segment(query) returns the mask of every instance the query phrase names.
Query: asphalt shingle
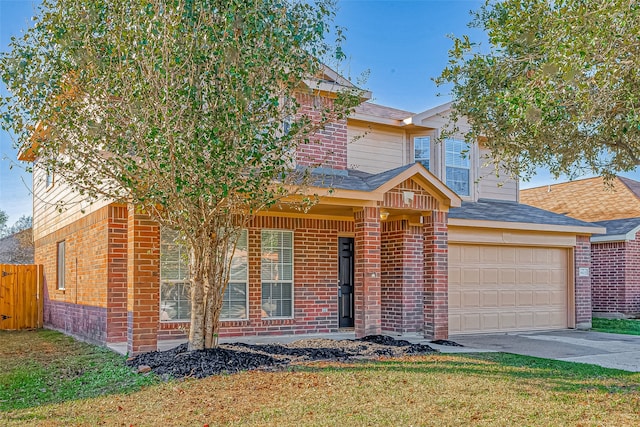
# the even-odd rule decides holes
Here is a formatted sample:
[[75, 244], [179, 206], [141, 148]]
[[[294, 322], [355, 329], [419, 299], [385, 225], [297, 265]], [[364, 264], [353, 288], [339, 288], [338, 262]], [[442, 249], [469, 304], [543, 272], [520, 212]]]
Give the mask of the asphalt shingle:
[[449, 218], [512, 222], [556, 225], [589, 227], [593, 226], [592, 224], [571, 218], [564, 215], [558, 214], [515, 202], [498, 200], [481, 199], [477, 202], [463, 202], [461, 207], [450, 209]]
[[[605, 227], [607, 231], [604, 235], [608, 236], [617, 235], [624, 235], [637, 228], [640, 227], [640, 218], [636, 217], [637, 218], [631, 218], [615, 220], [611, 220], [595, 222], [593, 224], [598, 226]], [[601, 236], [603, 234], [597, 234]]]

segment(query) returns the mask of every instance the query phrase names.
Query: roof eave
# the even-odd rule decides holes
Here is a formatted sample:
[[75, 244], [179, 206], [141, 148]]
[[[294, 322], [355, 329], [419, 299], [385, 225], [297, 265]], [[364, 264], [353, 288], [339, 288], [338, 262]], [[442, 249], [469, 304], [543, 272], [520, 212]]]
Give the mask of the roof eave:
[[485, 220], [454, 218], [449, 218], [448, 225], [468, 227], [491, 228], [522, 230], [531, 231], [544, 231], [570, 233], [585, 235], [601, 234], [607, 231], [602, 227], [588, 226], [564, 225], [531, 223]]

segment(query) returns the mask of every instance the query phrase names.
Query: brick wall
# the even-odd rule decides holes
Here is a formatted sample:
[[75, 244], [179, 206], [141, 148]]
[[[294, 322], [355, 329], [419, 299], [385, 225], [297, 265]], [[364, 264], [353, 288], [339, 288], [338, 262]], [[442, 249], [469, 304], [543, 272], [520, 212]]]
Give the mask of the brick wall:
[[127, 209], [127, 333], [128, 354], [133, 354], [156, 350], [157, 344], [159, 317], [160, 269], [160, 226], [146, 215], [138, 212], [136, 208], [130, 205]]
[[608, 242], [604, 243], [595, 243], [591, 245], [592, 267], [592, 308], [593, 312], [606, 313], [621, 313], [623, 310], [623, 302], [625, 294], [624, 290], [626, 277], [626, 260], [627, 244], [624, 242]]
[[[107, 206], [91, 214], [84, 216], [70, 225], [56, 231], [34, 242], [35, 248], [35, 262], [44, 266], [45, 287], [44, 316], [44, 326], [65, 332], [89, 341], [103, 343], [107, 341], [108, 284], [110, 260], [107, 255], [109, 243], [108, 233], [111, 211]], [[65, 290], [57, 290], [57, 246], [60, 241], [65, 241]]]
[[579, 273], [580, 268], [591, 268], [591, 246], [588, 236], [576, 236], [576, 246], [574, 251], [575, 275], [575, 310], [576, 328], [583, 329], [587, 329], [591, 327], [592, 311], [591, 282], [591, 276], [592, 272], [587, 276], [581, 277]]
[[381, 265], [381, 283], [382, 331], [397, 333], [422, 332], [423, 324], [423, 308], [422, 304], [423, 292], [423, 237], [420, 227], [410, 226], [406, 220], [382, 222]]
[[[266, 216], [255, 218], [248, 229], [249, 257], [249, 315], [247, 320], [235, 321], [221, 321], [220, 337], [316, 333], [336, 332], [338, 328], [338, 237], [342, 235], [351, 235], [353, 231], [353, 223], [349, 221], [273, 217]], [[290, 319], [263, 319], [261, 305], [261, 229], [281, 229], [294, 231], [294, 317]], [[188, 327], [188, 322], [160, 322], [160, 339], [184, 337], [184, 329]]]
[[[325, 127], [310, 137], [310, 142], [306, 144], [302, 144], [298, 147], [296, 159], [297, 164], [301, 166], [322, 167], [340, 170], [345, 170], [347, 167], [347, 123], [346, 118], [325, 125]], [[306, 94], [297, 94], [297, 100], [301, 107], [299, 112], [303, 115], [307, 115], [314, 123], [319, 123], [322, 115], [322, 108], [330, 108], [333, 101], [328, 98]]]
[[591, 244], [592, 268], [592, 290], [593, 312], [597, 315], [634, 315], [640, 312], [640, 232], [634, 240], [626, 242], [609, 242], [595, 243]]
[[424, 241], [424, 337], [431, 339], [446, 339], [448, 335], [448, 230], [447, 223], [448, 213], [435, 211], [428, 215], [424, 216], [424, 223], [423, 227]]

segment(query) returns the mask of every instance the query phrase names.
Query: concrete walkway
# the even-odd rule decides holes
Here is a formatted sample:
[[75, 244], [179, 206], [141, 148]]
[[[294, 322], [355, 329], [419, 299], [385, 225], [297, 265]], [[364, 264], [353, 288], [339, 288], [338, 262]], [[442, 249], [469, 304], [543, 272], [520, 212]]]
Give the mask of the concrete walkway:
[[485, 349], [489, 351], [496, 351], [566, 361], [591, 364], [633, 372], [640, 372], [640, 336], [625, 335], [575, 330], [559, 330], [559, 331], [525, 332], [494, 334], [458, 335], [450, 339], [465, 346], [464, 348]]
[[[449, 338], [465, 347], [446, 346], [433, 344], [419, 335], [396, 336], [397, 339], [404, 339], [413, 343], [425, 344], [444, 353], [503, 352], [573, 362], [585, 363], [634, 372], [640, 372], [640, 336], [623, 335], [574, 330], [560, 330], [558, 331], [521, 332], [494, 334], [459, 335]], [[303, 339], [326, 338], [339, 340], [346, 339], [355, 339], [355, 333], [341, 333], [274, 336], [239, 337], [220, 339], [220, 343], [237, 342], [256, 344], [287, 343]], [[159, 342], [159, 350], [167, 350], [185, 342], [185, 340], [166, 340]], [[108, 347], [122, 354], [126, 354], [126, 344], [115, 344]]]

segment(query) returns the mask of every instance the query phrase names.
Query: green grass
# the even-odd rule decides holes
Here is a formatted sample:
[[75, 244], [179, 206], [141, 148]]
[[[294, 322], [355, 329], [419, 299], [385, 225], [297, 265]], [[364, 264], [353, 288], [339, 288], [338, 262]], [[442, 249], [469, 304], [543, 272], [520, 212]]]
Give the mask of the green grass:
[[106, 394], [131, 392], [158, 381], [153, 375], [142, 376], [135, 373], [125, 365], [125, 358], [107, 349], [79, 342], [58, 332], [47, 330], [15, 332], [0, 331], [0, 392], [0, 412], [50, 403], [93, 397]]
[[0, 333], [0, 405], [0, 426], [30, 426], [40, 424], [51, 426], [118, 425], [154, 426], [215, 425], [245, 426], [408, 425], [456, 426], [460, 425], [503, 426], [517, 425], [538, 426], [566, 425], [579, 426], [640, 426], [640, 374], [588, 365], [500, 353], [474, 354], [440, 354], [348, 363], [326, 362], [291, 366], [289, 370], [278, 372], [253, 371], [194, 380], [159, 382], [154, 377], [135, 374], [124, 366], [124, 358], [97, 347], [80, 343], [52, 331]]
[[592, 318], [592, 330], [602, 332], [633, 335], [640, 335], [640, 320], [632, 319], [612, 319]]

